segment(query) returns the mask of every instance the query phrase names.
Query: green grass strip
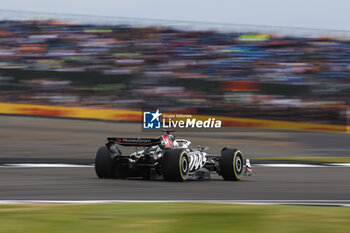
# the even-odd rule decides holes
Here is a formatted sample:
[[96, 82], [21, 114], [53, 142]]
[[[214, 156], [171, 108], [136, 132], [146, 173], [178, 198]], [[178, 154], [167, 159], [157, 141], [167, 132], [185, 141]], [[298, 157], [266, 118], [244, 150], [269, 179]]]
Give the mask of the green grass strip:
[[121, 232], [125, 233], [132, 232], [155, 233], [159, 232], [166, 233], [174, 232], [178, 233], [209, 232], [259, 232], [274, 233], [278, 232], [333, 233], [350, 232], [350, 208], [344, 207], [320, 207], [298, 206], [266, 205], [208, 204], [204, 203], [115, 203], [111, 204], [32, 204], [0, 205], [0, 233], [38, 233], [75, 232], [94, 233], [98, 232], [109, 233]]

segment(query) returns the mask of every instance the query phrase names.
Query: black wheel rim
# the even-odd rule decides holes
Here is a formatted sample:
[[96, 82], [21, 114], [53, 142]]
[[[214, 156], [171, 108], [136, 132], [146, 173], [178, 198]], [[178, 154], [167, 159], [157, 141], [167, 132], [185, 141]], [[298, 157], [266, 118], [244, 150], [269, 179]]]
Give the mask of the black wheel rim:
[[181, 160], [181, 168], [183, 175], [186, 175], [188, 171], [188, 162], [186, 157], [184, 155]]
[[242, 173], [243, 167], [243, 161], [240, 155], [238, 153], [235, 160], [235, 165], [237, 173], [238, 174], [240, 175]]

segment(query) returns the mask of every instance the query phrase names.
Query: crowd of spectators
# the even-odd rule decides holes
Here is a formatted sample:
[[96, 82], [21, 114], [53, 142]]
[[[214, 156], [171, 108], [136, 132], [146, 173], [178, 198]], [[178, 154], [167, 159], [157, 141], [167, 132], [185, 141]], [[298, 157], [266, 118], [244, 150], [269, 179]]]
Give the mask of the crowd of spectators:
[[102, 25], [87, 25], [48, 20], [44, 21], [0, 21], [0, 102], [18, 102], [76, 106], [83, 106], [117, 108], [139, 108], [143, 106], [154, 106], [173, 111], [287, 120], [343, 123], [346, 119], [346, 109], [350, 104], [350, 38], [310, 37], [290, 37], [279, 35], [235, 32], [229, 33], [200, 30], [176, 29], [169, 27], [136, 27], [125, 25], [114, 26]]

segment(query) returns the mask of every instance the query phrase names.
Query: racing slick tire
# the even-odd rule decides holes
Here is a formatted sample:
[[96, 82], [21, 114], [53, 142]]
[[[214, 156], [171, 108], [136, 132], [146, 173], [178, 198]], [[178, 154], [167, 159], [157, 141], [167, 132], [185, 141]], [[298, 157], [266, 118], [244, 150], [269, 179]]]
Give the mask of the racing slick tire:
[[221, 176], [222, 176], [224, 180], [231, 181], [236, 181], [240, 180], [243, 175], [244, 165], [242, 152], [236, 149], [224, 148], [221, 152], [221, 156], [219, 160], [220, 170]]
[[115, 178], [116, 176], [115, 170], [115, 166], [111, 158], [108, 150], [106, 146], [103, 146], [99, 148], [96, 154], [95, 161], [95, 171], [98, 177], [101, 178]]
[[189, 173], [189, 161], [188, 156], [186, 151], [182, 149], [170, 149], [165, 151], [162, 157], [162, 161], [163, 175], [165, 180], [170, 181], [183, 181], [187, 180]]

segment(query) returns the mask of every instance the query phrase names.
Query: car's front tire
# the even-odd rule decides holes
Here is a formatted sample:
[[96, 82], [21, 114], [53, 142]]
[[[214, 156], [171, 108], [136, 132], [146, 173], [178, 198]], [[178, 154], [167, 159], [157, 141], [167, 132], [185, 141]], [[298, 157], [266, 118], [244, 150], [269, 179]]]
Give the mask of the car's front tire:
[[224, 148], [221, 152], [221, 156], [219, 160], [220, 170], [221, 176], [222, 176], [224, 180], [231, 181], [236, 181], [240, 180], [243, 175], [244, 165], [243, 155], [242, 152], [236, 149]]
[[111, 158], [108, 150], [106, 146], [103, 146], [99, 148], [96, 154], [95, 161], [95, 171], [98, 177], [101, 178], [115, 178], [116, 176], [115, 170], [115, 166]]
[[163, 155], [162, 160], [163, 175], [165, 180], [170, 181], [183, 181], [187, 180], [189, 173], [189, 161], [188, 156], [186, 151], [182, 149], [170, 149], [165, 151]]

